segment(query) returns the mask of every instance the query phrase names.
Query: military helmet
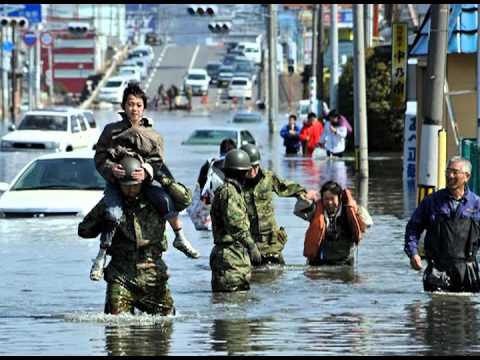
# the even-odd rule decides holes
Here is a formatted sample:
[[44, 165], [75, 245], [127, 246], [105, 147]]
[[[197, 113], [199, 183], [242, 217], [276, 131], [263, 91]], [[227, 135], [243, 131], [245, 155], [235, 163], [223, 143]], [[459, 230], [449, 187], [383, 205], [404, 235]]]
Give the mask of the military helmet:
[[258, 165], [260, 162], [260, 153], [258, 149], [255, 145], [251, 144], [246, 144], [241, 147], [241, 150], [245, 151], [249, 156], [252, 165]]
[[251, 170], [251, 163], [249, 155], [244, 151], [240, 149], [231, 149], [226, 155], [224, 161], [224, 170]]
[[140, 160], [134, 157], [128, 156], [124, 156], [120, 162], [122, 166], [126, 173], [124, 177], [120, 179], [119, 180], [120, 183], [124, 185], [132, 185], [139, 184], [142, 182], [132, 178], [132, 175], [133, 171], [142, 167]]

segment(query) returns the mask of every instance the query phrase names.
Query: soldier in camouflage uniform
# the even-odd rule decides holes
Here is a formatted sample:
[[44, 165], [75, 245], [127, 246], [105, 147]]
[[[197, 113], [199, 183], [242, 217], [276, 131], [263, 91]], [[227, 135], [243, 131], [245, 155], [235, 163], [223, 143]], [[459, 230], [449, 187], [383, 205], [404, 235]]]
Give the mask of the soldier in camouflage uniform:
[[[175, 314], [173, 299], [167, 286], [168, 275], [166, 265], [162, 259], [162, 255], [167, 249], [167, 241], [165, 231], [165, 219], [159, 217], [155, 208], [146, 198], [142, 191], [142, 183], [132, 178], [130, 173], [120, 180], [120, 188], [125, 199], [122, 216], [107, 253], [111, 256], [111, 260], [104, 272], [104, 278], [107, 283], [105, 313], [110, 314], [117, 314], [127, 312], [134, 313], [134, 307], [146, 313], [164, 315]], [[105, 203], [103, 198], [86, 216], [78, 226], [78, 235], [85, 238], [94, 238], [100, 234], [105, 223]], [[141, 162], [135, 158], [129, 158], [131, 162], [137, 162], [135, 168], [141, 167]], [[127, 168], [125, 159], [122, 163]]]
[[227, 292], [249, 290], [249, 284], [251, 276], [251, 263], [258, 264], [261, 260], [261, 255], [250, 234], [250, 227], [245, 202], [242, 195], [242, 186], [247, 172], [251, 167], [249, 156], [242, 150], [235, 149], [227, 152], [224, 163], [225, 182], [215, 191], [211, 209], [212, 229], [215, 244], [210, 256], [210, 265], [212, 272], [212, 278], [211, 283], [213, 292]]
[[260, 168], [260, 154], [255, 145], [248, 144], [241, 147], [249, 155], [252, 165], [252, 169], [245, 183], [243, 195], [247, 206], [248, 215], [250, 223], [250, 232], [258, 247], [262, 255], [262, 265], [270, 263], [273, 264], [285, 264], [282, 254], [281, 253], [287, 241], [287, 234], [284, 228], [277, 226], [274, 215], [274, 210], [272, 193], [274, 192], [281, 197], [291, 197], [312, 199], [316, 198], [316, 191], [308, 191], [300, 185], [292, 181], [280, 179], [276, 174], [271, 171]]

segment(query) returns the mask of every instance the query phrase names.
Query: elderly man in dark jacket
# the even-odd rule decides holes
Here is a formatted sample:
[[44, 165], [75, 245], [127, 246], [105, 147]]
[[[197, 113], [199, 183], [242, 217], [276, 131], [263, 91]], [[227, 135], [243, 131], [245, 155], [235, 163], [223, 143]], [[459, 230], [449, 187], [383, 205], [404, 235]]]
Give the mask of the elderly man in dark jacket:
[[428, 264], [423, 277], [424, 290], [429, 291], [476, 292], [480, 291], [480, 281], [478, 263], [476, 259], [480, 238], [480, 197], [471, 191], [467, 185], [471, 172], [471, 164], [469, 160], [456, 156], [449, 160], [446, 172], [447, 187], [436, 192], [424, 198], [415, 211], [406, 227], [404, 250], [410, 259], [411, 266], [416, 270], [422, 270], [421, 258], [418, 250], [418, 246], [421, 233], [426, 229], [425, 244], [425, 254]]

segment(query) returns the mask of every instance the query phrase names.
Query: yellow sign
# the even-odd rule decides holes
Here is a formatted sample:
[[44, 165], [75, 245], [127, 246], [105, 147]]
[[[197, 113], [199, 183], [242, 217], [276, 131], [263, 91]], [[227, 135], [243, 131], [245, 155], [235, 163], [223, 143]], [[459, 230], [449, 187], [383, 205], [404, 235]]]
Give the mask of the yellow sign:
[[408, 41], [408, 31], [406, 23], [393, 23], [392, 40], [392, 106], [394, 109], [401, 110], [405, 109], [406, 103], [406, 83], [407, 63]]

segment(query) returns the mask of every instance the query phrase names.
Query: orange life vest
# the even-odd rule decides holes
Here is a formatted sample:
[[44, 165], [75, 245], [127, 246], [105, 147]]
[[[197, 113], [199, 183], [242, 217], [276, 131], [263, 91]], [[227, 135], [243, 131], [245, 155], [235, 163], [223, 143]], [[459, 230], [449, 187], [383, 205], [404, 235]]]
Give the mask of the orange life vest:
[[[326, 225], [324, 215], [324, 209], [321, 200], [316, 202], [316, 209], [305, 235], [303, 255], [310, 260], [314, 260], [316, 258], [321, 245], [325, 238], [326, 230]], [[362, 237], [362, 233], [366, 230], [366, 226], [357, 215], [357, 205], [350, 192], [348, 189], [344, 189], [341, 195], [342, 206], [346, 213], [348, 223], [352, 231], [354, 243], [358, 245]]]

